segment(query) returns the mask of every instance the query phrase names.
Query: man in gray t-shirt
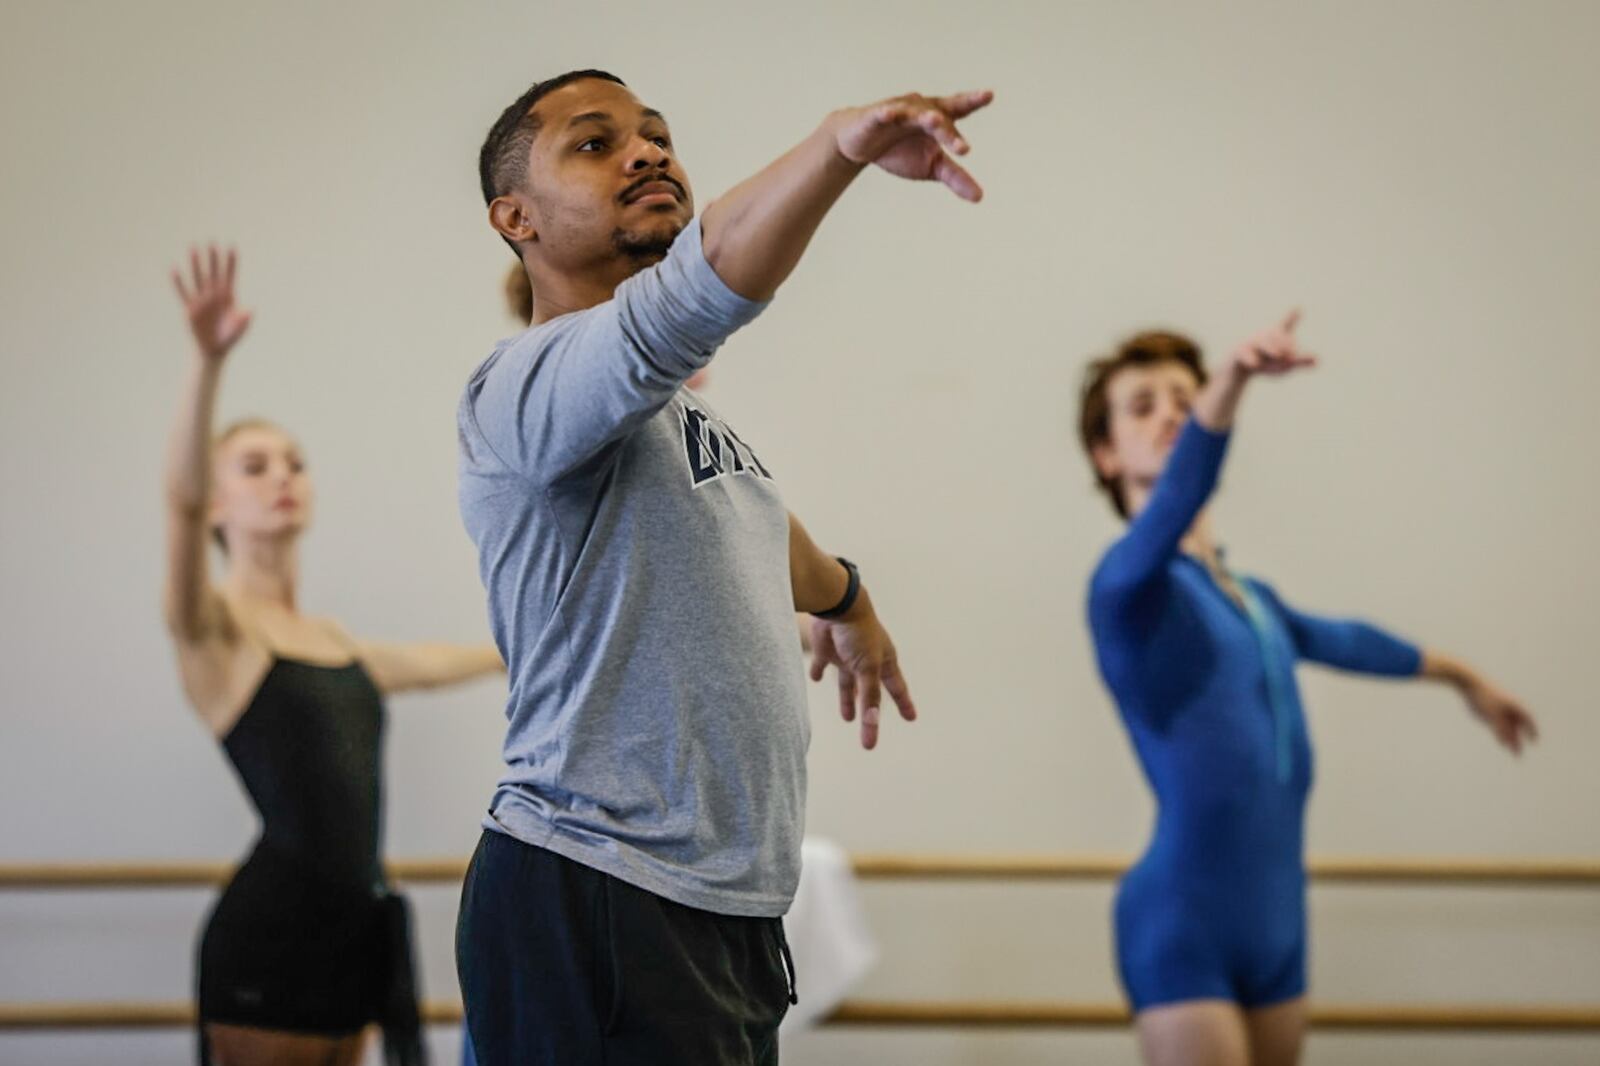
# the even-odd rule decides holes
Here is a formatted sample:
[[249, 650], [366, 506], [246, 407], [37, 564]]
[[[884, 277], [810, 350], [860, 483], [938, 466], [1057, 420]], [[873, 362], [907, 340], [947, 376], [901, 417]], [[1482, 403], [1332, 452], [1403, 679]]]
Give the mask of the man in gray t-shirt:
[[471, 376], [458, 410], [461, 514], [478, 550], [495, 638], [510, 671], [506, 762], [464, 890], [457, 951], [472, 1042], [482, 1063], [775, 1062], [777, 1024], [794, 989], [780, 922], [798, 882], [808, 725], [795, 611], [814, 614], [812, 678], [835, 666], [845, 720], [860, 718], [864, 746], [875, 745], [882, 691], [909, 721], [916, 714], [890, 642], [852, 565], [821, 553], [782, 503], [774, 476], [748, 441], [685, 384], [730, 334], [757, 316], [792, 269], [830, 205], [868, 163], [905, 178], [940, 180], [968, 200], [980, 189], [947, 153], [967, 150], [953, 122], [988, 103], [987, 93], [935, 99], [912, 96], [834, 113], [803, 143], [694, 217], [692, 197], [664, 120], [611, 75], [586, 70], [535, 85], [505, 111], [485, 141], [479, 167], [491, 224], [521, 258], [535, 293], [531, 328], [499, 345]]

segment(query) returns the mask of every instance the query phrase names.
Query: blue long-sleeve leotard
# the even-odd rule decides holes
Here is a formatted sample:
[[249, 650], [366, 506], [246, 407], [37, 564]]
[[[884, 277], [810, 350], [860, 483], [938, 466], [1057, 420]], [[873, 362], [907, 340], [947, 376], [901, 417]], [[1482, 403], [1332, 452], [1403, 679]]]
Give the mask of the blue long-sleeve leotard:
[[1312, 754], [1292, 668], [1298, 659], [1363, 673], [1397, 677], [1416, 675], [1422, 658], [1416, 647], [1363, 622], [1327, 619], [1294, 611], [1264, 582], [1244, 578], [1245, 597], [1258, 608], [1256, 621], [1217, 585], [1203, 565], [1178, 546], [1215, 487], [1229, 438], [1189, 421], [1145, 507], [1101, 560], [1091, 582], [1088, 610], [1098, 660], [1159, 806], [1150, 846], [1119, 885], [1114, 912], [1120, 976], [1135, 1009], [1195, 999], [1222, 998], [1253, 1008], [1296, 998], [1305, 988], [1305, 885], [1302, 848], [1303, 813], [1312, 778]]

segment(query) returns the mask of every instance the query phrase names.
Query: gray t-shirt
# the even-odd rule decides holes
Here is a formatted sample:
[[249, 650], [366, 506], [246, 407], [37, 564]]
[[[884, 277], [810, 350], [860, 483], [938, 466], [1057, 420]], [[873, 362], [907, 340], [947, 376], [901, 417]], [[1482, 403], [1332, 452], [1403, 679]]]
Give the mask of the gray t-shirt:
[[665, 260], [625, 281], [608, 302], [549, 321], [504, 341], [471, 376], [458, 411], [461, 512], [478, 550], [493, 634], [510, 672], [506, 766], [484, 825], [691, 907], [730, 915], [779, 916], [788, 909], [798, 880], [809, 726], [788, 563], [788, 518], [774, 481], [753, 450], [684, 383], [732, 333], [763, 309], [729, 290], [704, 259], [697, 220], [679, 236]]

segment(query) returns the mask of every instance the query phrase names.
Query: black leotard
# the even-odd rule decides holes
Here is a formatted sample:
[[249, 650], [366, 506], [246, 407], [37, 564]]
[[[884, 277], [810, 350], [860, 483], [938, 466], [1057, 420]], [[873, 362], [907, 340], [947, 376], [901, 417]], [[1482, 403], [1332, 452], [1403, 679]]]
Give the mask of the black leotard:
[[276, 657], [250, 703], [222, 744], [262, 819], [262, 836], [217, 901], [201, 937], [198, 991], [202, 1062], [206, 1057], [203, 1025], [214, 1022], [327, 1035], [349, 1035], [375, 1020], [383, 1023], [390, 1062], [420, 1062], [420, 1043], [405, 904], [386, 885], [380, 859], [382, 698], [362, 665], [327, 666]]

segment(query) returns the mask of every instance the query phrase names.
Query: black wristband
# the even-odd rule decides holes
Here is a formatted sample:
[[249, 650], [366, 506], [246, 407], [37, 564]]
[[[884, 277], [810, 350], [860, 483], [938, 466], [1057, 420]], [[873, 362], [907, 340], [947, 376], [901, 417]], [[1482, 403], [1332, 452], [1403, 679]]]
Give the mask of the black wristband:
[[825, 611], [812, 612], [813, 617], [826, 620], [838, 618], [848, 612], [854, 605], [859, 595], [861, 585], [859, 571], [856, 565], [844, 557], [836, 557], [836, 561], [846, 568], [848, 579], [847, 587], [839, 603]]

